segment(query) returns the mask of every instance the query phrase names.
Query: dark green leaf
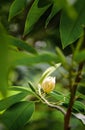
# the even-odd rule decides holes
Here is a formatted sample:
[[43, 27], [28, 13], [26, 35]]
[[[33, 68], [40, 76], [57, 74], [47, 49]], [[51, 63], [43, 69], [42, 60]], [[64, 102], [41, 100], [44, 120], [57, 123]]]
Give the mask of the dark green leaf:
[[31, 94], [31, 91], [28, 90], [28, 87], [22, 86], [11, 86], [10, 88], [9, 86], [9, 91], [13, 90], [14, 91], [22, 92], [26, 91]]
[[[73, 107], [73, 111], [85, 113], [85, 107], [84, 103], [80, 102], [82, 101], [77, 101], [77, 99], [74, 103]], [[68, 96], [65, 96], [63, 104], [65, 108], [66, 106], [66, 109], [69, 105], [70, 95], [66, 95]], [[78, 92], [77, 95], [79, 98], [84, 99], [85, 99], [85, 96], [81, 94]]]
[[50, 4], [42, 8], [38, 8], [38, 4], [39, 0], [35, 0], [29, 12], [28, 13], [25, 25], [24, 35], [28, 34], [32, 29], [34, 25], [44, 13], [48, 8], [50, 5]]
[[20, 49], [25, 50], [31, 53], [35, 53], [34, 54], [38, 52], [33, 48], [33, 47], [22, 40], [19, 39], [12, 36], [8, 36], [10, 35], [6, 36], [6, 38], [9, 44], [17, 47]]
[[44, 0], [39, 0], [38, 5], [39, 8], [41, 8], [48, 5], [53, 1], [51, 0], [46, 0], [42, 1]]
[[[78, 99], [80, 99], [83, 100], [81, 99], [85, 100], [85, 95], [79, 91], [79, 88], [76, 94], [77, 98]], [[80, 84], [79, 83], [79, 85], [80, 85]], [[84, 86], [85, 88], [85, 85]], [[81, 88], [81, 87], [80, 86], [80, 88]]]
[[3, 98], [5, 99], [0, 100], [0, 111], [1, 111], [8, 108], [12, 105], [18, 102], [24, 98], [28, 95], [29, 95], [29, 92], [28, 91], [24, 91], [24, 92], [19, 93], [9, 97]]
[[85, 1], [83, 0], [78, 0], [76, 3], [75, 8], [78, 14], [77, 18], [71, 19], [71, 18], [67, 16], [66, 12], [62, 12], [61, 20], [60, 25], [60, 32], [62, 43], [63, 48], [64, 48], [70, 44], [71, 44], [81, 36], [83, 35], [83, 30], [82, 25], [85, 24], [85, 9], [84, 4], [85, 6]]
[[10, 9], [9, 16], [9, 20], [11, 20], [11, 19], [22, 11], [26, 5], [26, 0], [14, 0], [14, 1], [11, 6]]
[[85, 107], [84, 103], [83, 103], [80, 101], [75, 101], [73, 106], [73, 110], [74, 108], [77, 112], [81, 112], [85, 113]]
[[62, 93], [56, 92], [51, 92], [49, 95], [54, 99], [57, 101], [62, 102], [63, 103], [65, 99], [65, 97]]
[[19, 130], [24, 127], [24, 126], [28, 121], [32, 115], [34, 110], [34, 103], [30, 102], [25, 101], [21, 102], [20, 102], [16, 104], [15, 104], [6, 110], [0, 117], [0, 122], [4, 124], [6, 126], [7, 130]]

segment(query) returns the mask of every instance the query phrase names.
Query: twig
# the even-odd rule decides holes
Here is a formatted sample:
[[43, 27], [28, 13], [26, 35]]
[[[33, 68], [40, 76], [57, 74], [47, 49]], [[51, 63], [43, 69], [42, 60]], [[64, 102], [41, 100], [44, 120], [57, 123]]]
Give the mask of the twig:
[[60, 111], [65, 115], [67, 113], [65, 111], [62, 107], [49, 103], [48, 100], [45, 99], [41, 93], [41, 87], [39, 85], [39, 95], [44, 102], [46, 104], [50, 107], [56, 109]]

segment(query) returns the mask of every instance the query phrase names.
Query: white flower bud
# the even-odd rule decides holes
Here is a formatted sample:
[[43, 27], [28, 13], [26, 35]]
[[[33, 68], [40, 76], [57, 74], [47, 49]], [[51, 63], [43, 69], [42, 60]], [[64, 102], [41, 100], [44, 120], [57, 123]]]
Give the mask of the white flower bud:
[[42, 83], [41, 86], [41, 87], [45, 93], [50, 93], [53, 89], [54, 91], [55, 85], [55, 77], [54, 77], [48, 76], [50, 77], [45, 78]]

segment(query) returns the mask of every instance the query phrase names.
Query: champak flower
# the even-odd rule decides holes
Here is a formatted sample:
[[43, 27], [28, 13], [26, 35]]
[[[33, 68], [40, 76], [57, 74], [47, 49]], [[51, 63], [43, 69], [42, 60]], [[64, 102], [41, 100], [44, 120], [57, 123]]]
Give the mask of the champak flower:
[[49, 93], [54, 90], [55, 86], [55, 77], [48, 76], [50, 77], [45, 78], [42, 83], [41, 86], [41, 87], [45, 93]]

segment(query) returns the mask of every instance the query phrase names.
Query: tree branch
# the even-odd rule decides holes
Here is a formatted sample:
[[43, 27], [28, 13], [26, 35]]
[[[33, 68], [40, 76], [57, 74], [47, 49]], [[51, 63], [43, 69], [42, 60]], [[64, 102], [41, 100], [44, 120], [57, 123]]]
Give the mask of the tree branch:
[[78, 73], [76, 77], [74, 85], [72, 86], [70, 99], [69, 104], [66, 115], [65, 114], [64, 125], [64, 130], [70, 130], [71, 128], [69, 124], [70, 123], [70, 119], [73, 105], [75, 100], [75, 96], [78, 84], [79, 83], [81, 79], [81, 75], [83, 66], [83, 63], [80, 63], [78, 70]]

